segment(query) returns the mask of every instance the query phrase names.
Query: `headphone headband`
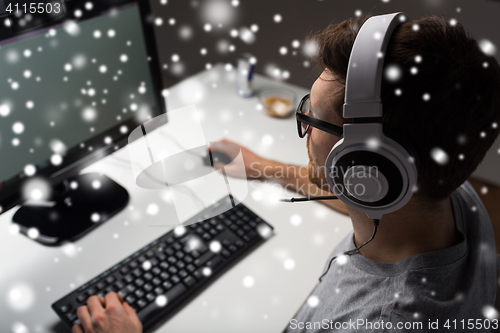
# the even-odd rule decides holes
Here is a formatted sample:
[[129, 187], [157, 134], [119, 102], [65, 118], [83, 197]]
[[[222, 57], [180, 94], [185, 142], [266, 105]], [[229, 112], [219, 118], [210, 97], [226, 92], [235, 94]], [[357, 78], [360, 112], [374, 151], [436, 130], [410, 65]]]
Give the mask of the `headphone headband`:
[[[398, 210], [410, 200], [417, 182], [417, 170], [414, 162], [415, 158], [400, 144], [384, 135], [382, 123], [374, 123], [372, 119], [366, 119], [366, 121], [352, 124], [344, 124], [344, 136], [332, 149], [326, 160], [327, 180], [331, 190], [345, 204], [359, 211], [366, 213], [369, 218], [380, 219], [383, 215]], [[371, 17], [361, 27], [354, 42], [349, 61], [346, 80], [346, 89], [344, 111], [345, 118], [373, 118], [382, 116], [381, 89], [385, 53], [394, 29], [400, 24], [407, 21], [408, 17], [403, 12]]]
[[390, 39], [393, 31], [400, 24], [408, 20], [408, 18], [403, 12], [396, 13], [371, 17], [363, 24], [359, 31], [354, 43], [349, 61], [346, 84], [344, 111], [344, 118], [357, 118], [382, 117], [382, 107], [380, 95], [384, 57]]

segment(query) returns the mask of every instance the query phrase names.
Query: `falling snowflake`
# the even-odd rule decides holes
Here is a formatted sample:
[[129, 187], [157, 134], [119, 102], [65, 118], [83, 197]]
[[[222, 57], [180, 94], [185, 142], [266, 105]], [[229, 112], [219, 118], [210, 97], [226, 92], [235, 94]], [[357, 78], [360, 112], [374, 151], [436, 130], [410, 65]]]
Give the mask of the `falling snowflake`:
[[287, 259], [283, 262], [284, 269], [285, 268], [287, 270], [293, 270], [295, 267], [295, 261], [293, 259], [289, 258]]
[[314, 295], [313, 295], [308, 298], [307, 303], [310, 307], [314, 308], [318, 306], [320, 301], [318, 297]]
[[448, 154], [442, 149], [438, 147], [436, 147], [431, 150], [431, 156], [435, 162], [441, 165], [445, 165], [448, 163], [449, 159]]
[[483, 39], [479, 41], [479, 46], [483, 53], [487, 54], [485, 55], [494, 56], [496, 53], [496, 46], [490, 41], [486, 39]]
[[490, 305], [487, 305], [483, 307], [482, 312], [483, 316], [488, 319], [492, 320], [500, 318], [499, 317], [499, 313], [494, 307]]
[[255, 279], [251, 276], [245, 276], [242, 281], [243, 285], [247, 288], [251, 288], [255, 283]]
[[386, 79], [392, 82], [396, 82], [401, 79], [402, 75], [402, 72], [399, 66], [395, 65], [389, 65], [385, 70], [385, 75]]

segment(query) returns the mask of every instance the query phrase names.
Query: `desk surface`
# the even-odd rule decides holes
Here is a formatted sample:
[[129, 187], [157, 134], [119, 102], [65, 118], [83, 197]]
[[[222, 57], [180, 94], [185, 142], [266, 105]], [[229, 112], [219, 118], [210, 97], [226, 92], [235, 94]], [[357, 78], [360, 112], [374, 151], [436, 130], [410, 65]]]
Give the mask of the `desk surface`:
[[[249, 183], [249, 193], [243, 203], [275, 227], [275, 235], [222, 276], [171, 319], [158, 328], [155, 332], [277, 332], [282, 330], [313, 289], [331, 250], [351, 229], [350, 219], [315, 202], [294, 204], [278, 203], [265, 199], [270, 195], [287, 195], [274, 185], [255, 181]], [[142, 189], [136, 186], [128, 162], [127, 146], [84, 170], [104, 173], [126, 188], [130, 194], [129, 206], [82, 239], [58, 248], [46, 247], [12, 231], [11, 220], [16, 208], [0, 215], [0, 332], [10, 332], [23, 325], [31, 332], [65, 332], [64, 328], [50, 306], [55, 301], [169, 230], [175, 224], [167, 221], [176, 221], [175, 210], [163, 191]], [[201, 115], [203, 129], [207, 140], [212, 141], [225, 137], [237, 141], [265, 157], [293, 164], [304, 164], [308, 161], [305, 140], [298, 139], [294, 118], [278, 119], [268, 117], [259, 105], [258, 98], [241, 99], [236, 93], [234, 71], [226, 71], [223, 66], [215, 66], [178, 84], [169, 90], [168, 111], [194, 103]], [[297, 100], [307, 93], [305, 89], [273, 81], [257, 75], [254, 81], [257, 90], [272, 87], [285, 87], [295, 93]], [[242, 282], [253, 281], [252, 287]]]

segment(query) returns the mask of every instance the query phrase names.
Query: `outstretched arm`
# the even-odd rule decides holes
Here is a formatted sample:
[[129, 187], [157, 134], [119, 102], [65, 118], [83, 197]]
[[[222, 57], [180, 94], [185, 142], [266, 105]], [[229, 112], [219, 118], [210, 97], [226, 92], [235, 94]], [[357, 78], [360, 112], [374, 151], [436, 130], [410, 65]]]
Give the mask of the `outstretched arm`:
[[[215, 143], [211, 147], [212, 151], [219, 151], [227, 155], [232, 159], [236, 157], [240, 149], [243, 157], [245, 170], [244, 174], [237, 163], [225, 165], [224, 169], [227, 175], [234, 177], [240, 177], [245, 174], [248, 180], [269, 180], [277, 182], [287, 189], [295, 191], [301, 195], [308, 196], [323, 196], [332, 195], [332, 193], [319, 188], [309, 180], [306, 167], [287, 164], [266, 159], [252, 152], [243, 146], [229, 140], [224, 139]], [[337, 211], [347, 215], [348, 213], [345, 204], [338, 200], [320, 201], [325, 205]], [[214, 167], [221, 167], [224, 165], [216, 163]]]

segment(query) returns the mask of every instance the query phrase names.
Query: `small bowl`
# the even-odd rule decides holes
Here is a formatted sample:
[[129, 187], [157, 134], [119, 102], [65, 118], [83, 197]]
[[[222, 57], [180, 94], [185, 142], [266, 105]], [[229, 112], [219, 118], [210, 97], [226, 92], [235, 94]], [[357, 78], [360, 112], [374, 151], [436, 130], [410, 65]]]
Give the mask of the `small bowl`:
[[271, 90], [266, 90], [260, 93], [259, 96], [260, 101], [267, 113], [269, 115], [273, 117], [282, 118], [288, 117], [294, 113], [295, 105], [295, 95], [291, 92], [286, 90], [276, 89], [269, 89]]

